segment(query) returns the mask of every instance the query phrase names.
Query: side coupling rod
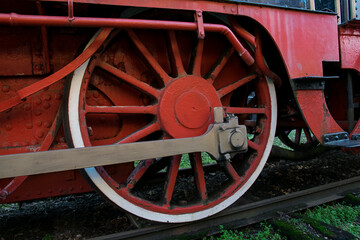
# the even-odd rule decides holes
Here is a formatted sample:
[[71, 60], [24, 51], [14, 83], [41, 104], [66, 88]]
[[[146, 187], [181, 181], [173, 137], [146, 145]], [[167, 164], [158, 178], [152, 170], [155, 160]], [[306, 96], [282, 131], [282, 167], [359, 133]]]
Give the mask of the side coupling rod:
[[30, 175], [70, 170], [130, 162], [141, 160], [171, 156], [185, 153], [200, 152], [207, 152], [217, 160], [224, 160], [228, 159], [235, 154], [241, 152], [246, 152], [248, 147], [247, 140], [247, 134], [245, 125], [239, 125], [236, 116], [227, 116], [225, 123], [223, 118], [224, 114], [221, 106], [214, 109], [214, 115], [215, 123], [209, 126], [208, 130], [204, 135], [197, 137], [153, 141], [101, 146], [38, 152], [9, 155], [0, 156], [0, 179], [5, 178]]

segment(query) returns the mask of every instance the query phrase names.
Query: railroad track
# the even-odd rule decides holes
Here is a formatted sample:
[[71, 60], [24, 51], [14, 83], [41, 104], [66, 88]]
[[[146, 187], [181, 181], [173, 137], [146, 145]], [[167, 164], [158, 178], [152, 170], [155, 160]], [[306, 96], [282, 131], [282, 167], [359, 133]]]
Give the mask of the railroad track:
[[245, 204], [236, 203], [231, 207], [213, 216], [200, 221], [181, 224], [159, 224], [154, 226], [118, 233], [92, 238], [92, 240], [97, 240], [104, 239], [108, 240], [117, 239], [169, 239], [170, 236], [175, 239], [181, 237], [201, 237], [206, 234], [210, 235], [218, 233], [218, 226], [222, 225], [226, 227], [237, 228], [242, 227], [275, 217], [282, 213], [286, 213], [293, 212], [316, 206], [325, 203], [343, 198], [348, 193], [360, 190], [360, 176], [319, 186], [285, 195]]

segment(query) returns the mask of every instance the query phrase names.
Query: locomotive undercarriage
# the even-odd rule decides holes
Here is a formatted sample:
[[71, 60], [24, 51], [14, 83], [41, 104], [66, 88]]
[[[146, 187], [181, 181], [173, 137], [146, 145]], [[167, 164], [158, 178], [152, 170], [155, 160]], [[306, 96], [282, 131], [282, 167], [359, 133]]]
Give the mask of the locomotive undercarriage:
[[[276, 94], [281, 101], [279, 109], [284, 108], [293, 98], [288, 96], [291, 90], [284, 64], [274, 44], [269, 44], [267, 33], [258, 23], [251, 23], [245, 30], [238, 19], [206, 14], [199, 10], [192, 12], [156, 10], [150, 11], [118, 8], [126, 18], [102, 18], [101, 11], [98, 18], [74, 17], [72, 5], [54, 4], [58, 8], [46, 9], [50, 5], [37, 3], [37, 10], [41, 16], [8, 14], [0, 14], [0, 23], [22, 27], [1, 27], [8, 33], [3, 40], [1, 77], [0, 116], [0, 154], [4, 155], [71, 148], [83, 148], [74, 151], [65, 150], [69, 155], [60, 156], [61, 151], [55, 152], [5, 156], [1, 157], [2, 165], [0, 177], [14, 177], [0, 180], [2, 202], [16, 202], [51, 196], [83, 192], [91, 190], [76, 170], [25, 177], [20, 175], [53, 172], [57, 164], [55, 155], [67, 160], [83, 152], [83, 165], [67, 164], [63, 160], [63, 170], [88, 167], [82, 171], [91, 185], [120, 207], [142, 217], [161, 222], [178, 222], [191, 221], [215, 214], [237, 200], [251, 185], [259, 174], [266, 161], [271, 149], [276, 127], [277, 106], [274, 82], [280, 91]], [[32, 161], [49, 159], [50, 170], [42, 163], [42, 169], [27, 167], [17, 173], [5, 162], [13, 159], [13, 169], [17, 168], [27, 156]], [[58, 12], [67, 9], [68, 17], [43, 16], [44, 10]], [[121, 145], [92, 148], [95, 163], [86, 162], [86, 158], [92, 155], [85, 147], [120, 144]], [[187, 185], [192, 196], [182, 194], [179, 185]], [[16, 38], [26, 31], [28, 38], [21, 41]], [[233, 4], [225, 4], [224, 11], [232, 11]], [[121, 159], [114, 159], [118, 148], [121, 152]], [[101, 162], [107, 159], [111, 165], [101, 167]], [[87, 15], [88, 8], [82, 8], [80, 15]], [[221, 133], [212, 134], [215, 130], [226, 134], [221, 141]], [[187, 161], [189, 165], [184, 169], [180, 164]], [[226, 115], [231, 124], [222, 122]], [[192, 177], [185, 176], [182, 172], [190, 172]], [[135, 154], [133, 148], [142, 148]], [[107, 149], [112, 155], [105, 155]], [[98, 26], [103, 28], [96, 33]]]

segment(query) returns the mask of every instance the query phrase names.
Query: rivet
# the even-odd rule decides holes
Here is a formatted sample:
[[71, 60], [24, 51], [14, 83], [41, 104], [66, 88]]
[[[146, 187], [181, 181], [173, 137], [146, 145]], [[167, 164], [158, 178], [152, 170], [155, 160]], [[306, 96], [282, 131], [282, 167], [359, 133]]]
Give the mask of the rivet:
[[43, 65], [41, 64], [37, 64], [36, 66], [35, 64], [35, 69], [38, 70], [38, 71], [43, 69]]
[[42, 113], [40, 109], [36, 109], [34, 112], [34, 113], [36, 116], [40, 116]]
[[5, 127], [6, 130], [8, 131], [12, 130], [12, 126], [10, 124], [6, 124]]
[[23, 109], [27, 111], [31, 110], [31, 104], [27, 103], [25, 104], [24, 104], [23, 108], [25, 108]]
[[235, 7], [232, 7], [231, 10], [233, 12], [235, 12], [236, 8], [235, 10]]
[[36, 135], [39, 139], [40, 138], [44, 137], [44, 132], [42, 130], [38, 130], [36, 133]]
[[45, 127], [48, 128], [51, 126], [51, 122], [49, 121], [45, 121], [44, 124]]
[[43, 101], [39, 98], [37, 98], [33, 101], [38, 105], [40, 105], [42, 102]]
[[50, 94], [46, 94], [42, 97], [44, 101], [45, 99], [47, 101], [51, 100], [51, 95]]
[[36, 126], [40, 127], [42, 125], [42, 121], [40, 120], [36, 120], [38, 121], [35, 121]]
[[46, 102], [43, 104], [43, 108], [45, 109], [49, 109], [50, 107], [50, 103]]
[[56, 93], [55, 95], [55, 99], [59, 100], [62, 99], [62, 94], [60, 93]]
[[26, 124], [25, 122], [25, 127], [28, 129], [32, 129], [33, 128], [33, 124], [31, 122], [27, 122]]
[[2, 91], [6, 93], [10, 91], [10, 86], [6, 85], [5, 85], [2, 87]]

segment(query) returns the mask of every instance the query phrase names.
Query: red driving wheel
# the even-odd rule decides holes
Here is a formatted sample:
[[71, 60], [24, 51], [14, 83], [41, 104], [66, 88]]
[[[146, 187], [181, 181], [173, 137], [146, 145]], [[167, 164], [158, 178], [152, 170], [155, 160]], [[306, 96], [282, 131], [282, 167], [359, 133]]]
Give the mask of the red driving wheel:
[[131, 164], [131, 172], [128, 164], [115, 166], [124, 172], [122, 179], [116, 179], [106, 167], [84, 169], [90, 180], [108, 199], [122, 208], [134, 214], [151, 220], [165, 222], [183, 222], [197, 220], [219, 212], [237, 200], [253, 183], [262, 169], [270, 152], [274, 135], [276, 119], [276, 104], [275, 91], [272, 82], [247, 67], [224, 36], [217, 33], [207, 33], [205, 40], [197, 39], [195, 32], [154, 30], [119, 30], [113, 32], [100, 51], [75, 71], [70, 88], [68, 109], [70, 132], [75, 147], [128, 143], [132, 142], [176, 138], [192, 137], [204, 134], [213, 120], [213, 107], [223, 107], [226, 113], [238, 115], [239, 123], [247, 126], [249, 150], [245, 153], [239, 154], [230, 161], [216, 162], [204, 153], [192, 153], [188, 154], [189, 164], [187, 165], [187, 155], [145, 160]]

